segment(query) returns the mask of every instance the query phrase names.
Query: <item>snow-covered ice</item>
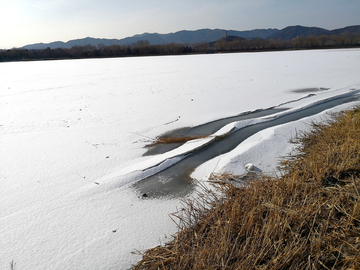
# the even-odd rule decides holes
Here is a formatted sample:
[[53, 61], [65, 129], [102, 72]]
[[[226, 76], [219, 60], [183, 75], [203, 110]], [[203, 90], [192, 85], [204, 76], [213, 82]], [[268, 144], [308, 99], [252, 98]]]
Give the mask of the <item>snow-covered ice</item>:
[[[194, 149], [210, 142], [214, 137], [258, 122], [267, 121], [268, 117], [231, 123], [209, 138], [193, 141], [164, 154], [153, 156], [143, 156], [148, 140], [168, 131], [184, 127], [189, 127], [250, 111], [278, 106], [297, 111], [311, 104], [344, 95], [352, 95], [360, 91], [360, 49], [280, 52], [124, 58], [0, 63], [0, 269], [8, 269], [13, 259], [17, 269], [127, 269], [141, 257], [130, 253], [166, 242], [177, 229], [167, 214], [174, 212], [181, 202], [177, 198], [144, 199], [130, 188], [130, 184], [177, 162]], [[325, 117], [324, 113], [264, 130], [252, 136], [228, 153], [215, 158], [198, 167], [192, 176], [204, 180], [212, 171], [223, 172], [246, 173], [245, 165], [251, 163], [262, 172], [269, 173], [276, 171], [278, 157], [290, 152], [292, 147], [287, 140], [297, 132], [307, 128], [306, 122]], [[332, 110], [339, 110], [351, 106], [347, 103]]]

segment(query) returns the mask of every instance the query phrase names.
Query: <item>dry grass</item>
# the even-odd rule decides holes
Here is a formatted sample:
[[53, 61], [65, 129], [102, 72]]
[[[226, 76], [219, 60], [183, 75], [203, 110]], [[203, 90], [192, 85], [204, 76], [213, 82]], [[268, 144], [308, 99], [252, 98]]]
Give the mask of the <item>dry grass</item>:
[[161, 144], [167, 144], [184, 143], [191, 140], [200, 139], [208, 137], [208, 135], [204, 135], [206, 136], [199, 136], [177, 137], [160, 137], [152, 141], [147, 145], [146, 146], [148, 147], [152, 147]]
[[245, 188], [238, 188], [230, 183], [236, 181], [236, 177], [229, 175], [214, 175], [213, 180], [222, 193], [220, 197], [205, 188], [198, 199], [184, 201], [184, 208], [172, 216], [178, 223], [180, 230], [168, 244], [148, 250], [143, 255], [143, 259], [132, 269], [360, 269], [360, 198], [359, 194], [360, 182], [360, 108], [333, 116], [331, 121], [324, 124], [312, 124], [312, 130], [302, 134], [294, 141], [299, 144], [298, 154], [284, 161], [282, 169], [288, 173], [277, 179], [265, 177], [249, 182]]

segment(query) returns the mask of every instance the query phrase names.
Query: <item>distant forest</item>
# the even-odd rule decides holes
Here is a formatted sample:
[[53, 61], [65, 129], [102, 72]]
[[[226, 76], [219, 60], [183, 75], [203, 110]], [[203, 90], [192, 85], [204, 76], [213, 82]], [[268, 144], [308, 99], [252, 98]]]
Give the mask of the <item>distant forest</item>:
[[62, 48], [51, 49], [51, 48], [35, 50], [16, 48], [8, 50], [0, 50], [0, 62], [13, 61], [50, 60], [61, 59], [103, 58], [114, 57], [141, 56], [170, 55], [192, 54], [207, 53], [232, 52], [243, 52], [262, 51], [285, 50], [316, 49], [343, 48], [360, 47], [360, 34], [354, 34], [328, 35], [324, 34], [319, 36], [312, 35], [305, 37], [302, 35], [289, 41], [278, 40], [251, 39], [245, 39], [233, 36], [224, 37], [214, 42], [203, 42], [192, 44], [184, 44], [174, 43], [158, 45], [152, 45], [147, 41], [140, 41], [131, 45], [113, 45], [107, 46], [100, 44], [97, 46], [90, 45], [80, 46], [74, 46], [70, 49]]

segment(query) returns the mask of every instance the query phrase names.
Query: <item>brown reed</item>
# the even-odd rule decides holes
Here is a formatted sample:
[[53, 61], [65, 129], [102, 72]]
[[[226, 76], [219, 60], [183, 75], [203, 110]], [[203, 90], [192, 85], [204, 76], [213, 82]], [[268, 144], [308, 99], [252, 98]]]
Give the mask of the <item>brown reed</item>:
[[360, 198], [359, 194], [360, 182], [360, 107], [334, 115], [324, 123], [312, 123], [310, 130], [301, 134], [292, 141], [298, 146], [297, 155], [286, 158], [282, 164], [283, 177], [273, 178], [264, 176], [248, 181], [245, 187], [237, 187], [233, 184], [240, 178], [230, 174], [212, 175], [211, 180], [220, 192], [215, 193], [200, 184], [202, 191], [196, 198], [184, 201], [184, 207], [171, 217], [179, 226], [179, 232], [173, 236], [173, 240], [163, 246], [155, 247], [144, 252], [142, 260], [135, 265], [132, 269], [360, 269]]
[[187, 136], [181, 137], [183, 136], [175, 137], [161, 137], [157, 138], [149, 143], [146, 147], [152, 147], [161, 144], [169, 144], [184, 143], [191, 140], [200, 139], [208, 137], [208, 135], [203, 136], [203, 135], [201, 136]]

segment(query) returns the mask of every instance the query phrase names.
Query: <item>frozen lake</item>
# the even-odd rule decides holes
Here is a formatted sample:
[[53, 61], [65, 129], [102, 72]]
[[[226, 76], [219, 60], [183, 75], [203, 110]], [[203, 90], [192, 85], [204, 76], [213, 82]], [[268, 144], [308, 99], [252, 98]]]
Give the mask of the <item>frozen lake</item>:
[[[127, 269], [140, 258], [130, 252], [151, 247], [168, 240], [177, 229], [168, 216], [180, 203], [178, 198], [144, 199], [131, 185], [184, 160], [185, 155], [211, 142], [214, 138], [252, 125], [266, 123], [306, 109], [311, 106], [342, 98], [351, 100], [360, 90], [360, 49], [203, 55], [123, 58], [0, 63], [0, 228], [0, 269], [7, 269], [13, 259], [17, 269]], [[312, 115], [305, 115], [289, 122], [280, 122], [273, 126], [265, 126], [238, 145], [225, 152], [199, 163], [190, 176], [203, 180], [212, 172], [226, 171], [241, 174], [245, 173], [244, 165], [251, 162], [264, 173], [273, 173], [276, 169], [278, 157], [290, 152], [292, 148], [286, 141], [298, 131], [304, 129], [310, 120], [325, 118], [327, 108]], [[282, 109], [269, 116], [257, 116], [251, 119], [234, 119], [211, 131], [212, 136], [201, 140], [192, 141], [174, 149], [155, 155], [144, 155], [147, 151], [145, 145], [158, 136], [173, 130], [194, 127], [220, 119], [269, 108]], [[331, 108], [336, 111], [352, 106], [352, 102]], [[171, 177], [166, 177], [164, 184], [171, 184]]]

